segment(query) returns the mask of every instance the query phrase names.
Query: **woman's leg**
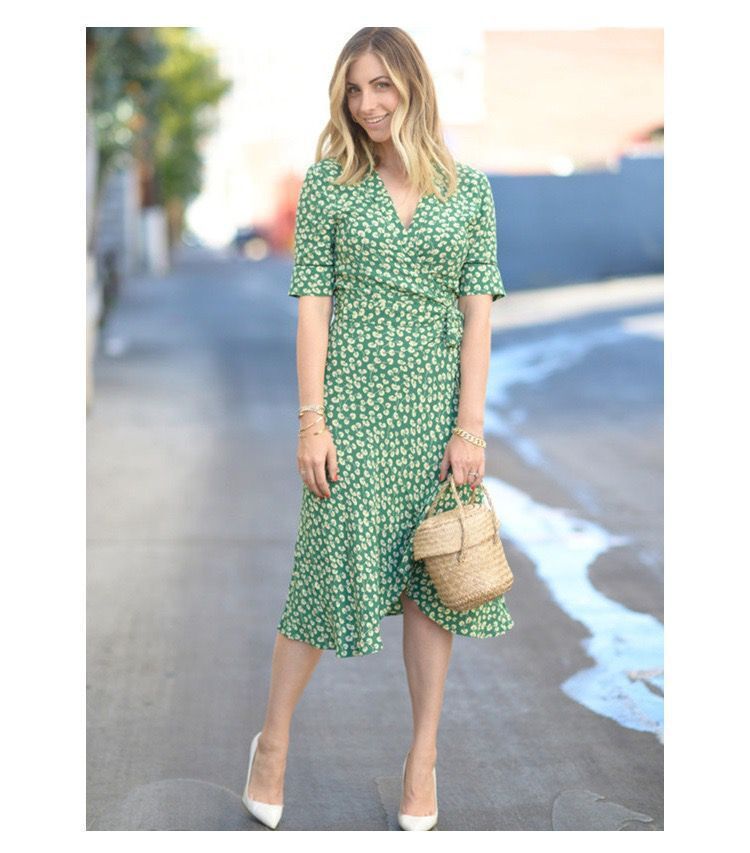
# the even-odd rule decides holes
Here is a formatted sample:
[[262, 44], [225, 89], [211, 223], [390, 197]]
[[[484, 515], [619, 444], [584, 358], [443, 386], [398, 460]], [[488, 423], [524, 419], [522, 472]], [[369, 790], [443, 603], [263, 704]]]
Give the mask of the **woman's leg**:
[[437, 756], [437, 735], [443, 700], [444, 689], [452, 648], [453, 634], [436, 623], [419, 610], [418, 606], [403, 593], [401, 598], [404, 607], [403, 628], [403, 653], [412, 706], [413, 720], [413, 736], [407, 763], [401, 811], [411, 815], [426, 815], [434, 812], [435, 791], [432, 781], [432, 772]]
[[323, 650], [303, 642], [291, 639], [277, 632], [272, 661], [271, 678], [264, 723], [257, 747], [248, 792], [249, 798], [271, 804], [283, 804], [284, 778], [292, 717], [297, 704], [319, 660]]

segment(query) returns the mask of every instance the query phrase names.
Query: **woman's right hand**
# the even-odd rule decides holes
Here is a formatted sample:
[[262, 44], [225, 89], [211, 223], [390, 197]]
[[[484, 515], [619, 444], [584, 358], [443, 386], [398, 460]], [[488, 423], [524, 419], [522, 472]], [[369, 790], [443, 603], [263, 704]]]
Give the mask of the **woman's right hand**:
[[304, 412], [300, 420], [300, 429], [312, 423], [316, 424], [301, 433], [298, 440], [297, 463], [298, 469], [303, 480], [313, 494], [320, 498], [330, 498], [330, 489], [326, 477], [326, 467], [332, 481], [338, 481], [338, 471], [337, 454], [331, 433], [328, 428], [316, 435], [312, 435], [324, 426], [324, 421], [318, 420], [321, 416], [313, 412]]

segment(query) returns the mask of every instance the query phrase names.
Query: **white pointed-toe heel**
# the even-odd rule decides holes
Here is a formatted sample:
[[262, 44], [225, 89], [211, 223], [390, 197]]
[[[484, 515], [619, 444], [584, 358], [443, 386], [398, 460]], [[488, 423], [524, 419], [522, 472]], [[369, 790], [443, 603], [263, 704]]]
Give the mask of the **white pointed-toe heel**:
[[253, 816], [262, 823], [272, 829], [276, 828], [281, 818], [283, 810], [283, 804], [268, 804], [248, 798], [248, 786], [251, 774], [253, 762], [259, 738], [262, 732], [258, 732], [253, 739], [251, 744], [247, 776], [242, 797], [242, 802]]
[[[433, 779], [435, 794], [435, 812], [429, 815], [419, 816], [409, 815], [398, 811], [398, 822], [401, 829], [413, 831], [429, 831], [437, 824], [438, 812], [437, 793], [436, 770], [433, 766]], [[405, 778], [405, 770], [408, 754], [402, 766], [402, 797]]]

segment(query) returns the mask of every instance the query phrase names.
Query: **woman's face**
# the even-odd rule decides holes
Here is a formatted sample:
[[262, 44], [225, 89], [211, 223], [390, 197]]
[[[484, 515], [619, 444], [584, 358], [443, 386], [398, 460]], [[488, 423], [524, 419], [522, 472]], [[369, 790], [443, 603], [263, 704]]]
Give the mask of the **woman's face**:
[[373, 142], [382, 142], [390, 139], [390, 124], [392, 114], [400, 100], [399, 94], [381, 62], [374, 54], [367, 53], [355, 60], [350, 67], [346, 80], [346, 90], [347, 102], [352, 118], [364, 128]]

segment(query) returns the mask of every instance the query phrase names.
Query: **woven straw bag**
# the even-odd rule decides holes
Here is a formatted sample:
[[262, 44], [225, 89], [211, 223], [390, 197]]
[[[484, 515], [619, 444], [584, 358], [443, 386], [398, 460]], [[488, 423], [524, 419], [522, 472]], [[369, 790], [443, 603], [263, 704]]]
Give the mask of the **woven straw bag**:
[[[477, 489], [473, 490], [470, 501], [464, 505], [461, 501], [451, 472], [415, 532], [413, 539], [414, 559], [423, 560], [442, 603], [448, 608], [461, 612], [473, 609], [508, 591], [514, 580], [498, 533], [499, 523], [488, 492], [482, 483], [478, 488], [482, 488], [490, 507], [476, 502]], [[443, 492], [449, 487], [452, 491], [457, 505], [455, 509], [431, 515]]]

